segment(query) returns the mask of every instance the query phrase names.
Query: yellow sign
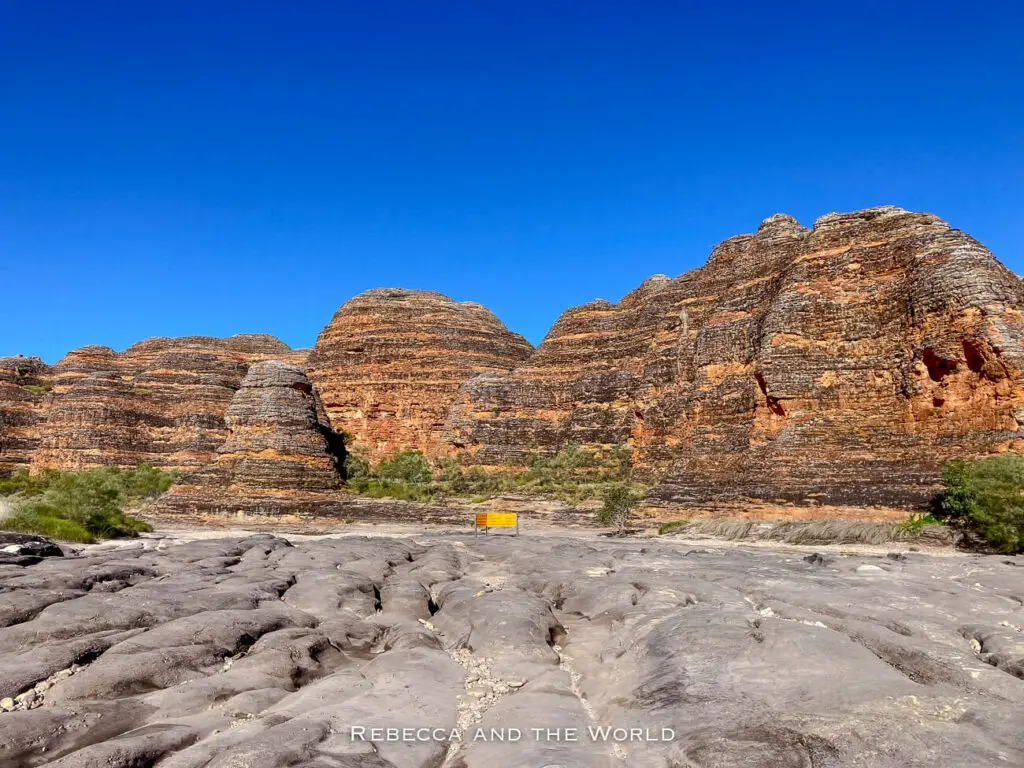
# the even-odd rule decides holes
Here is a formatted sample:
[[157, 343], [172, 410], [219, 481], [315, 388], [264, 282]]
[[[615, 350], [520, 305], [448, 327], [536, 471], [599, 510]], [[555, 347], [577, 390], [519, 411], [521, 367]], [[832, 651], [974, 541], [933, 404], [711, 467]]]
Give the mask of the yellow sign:
[[476, 516], [476, 528], [513, 528], [517, 527], [517, 513], [478, 513]]
[[482, 529], [485, 534], [489, 534], [492, 528], [497, 528], [514, 529], [514, 535], [519, 536], [518, 516], [517, 513], [479, 513], [475, 515], [475, 535], [479, 534]]

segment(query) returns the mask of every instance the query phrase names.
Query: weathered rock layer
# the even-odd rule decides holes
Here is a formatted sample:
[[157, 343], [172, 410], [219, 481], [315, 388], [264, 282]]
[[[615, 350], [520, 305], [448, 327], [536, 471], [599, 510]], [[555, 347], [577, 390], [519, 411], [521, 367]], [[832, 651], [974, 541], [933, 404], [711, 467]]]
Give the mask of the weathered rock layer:
[[282, 514], [300, 510], [304, 513], [316, 513], [320, 507], [335, 507], [342, 480], [337, 468], [337, 441], [312, 385], [301, 369], [278, 361], [264, 361], [252, 365], [228, 407], [225, 419], [229, 432], [227, 440], [219, 447], [213, 464], [183, 476], [157, 504], [156, 514], [209, 512], [213, 513]]
[[1024, 293], [1020, 279], [1000, 265], [981, 244], [935, 217], [890, 207], [823, 217], [808, 231], [789, 216], [771, 216], [755, 234], [733, 237], [716, 248], [705, 266], [674, 279], [656, 276], [615, 305], [600, 301], [566, 311], [528, 362], [508, 374], [487, 374], [465, 383], [449, 414], [445, 438], [473, 462], [494, 465], [532, 450], [553, 451], [568, 444], [631, 444], [637, 470], [655, 479], [666, 478], [654, 496], [670, 502], [725, 495], [859, 503], [914, 503], [928, 495], [942, 461], [1009, 448], [1024, 437]]
[[71, 352], [48, 371], [52, 390], [36, 410], [46, 418], [36, 419], [30, 431], [34, 441], [31, 462], [34, 468], [82, 469], [100, 465], [132, 466], [145, 461], [164, 468], [196, 468], [209, 462], [228, 435], [223, 414], [252, 362], [272, 358], [303, 362], [306, 352], [295, 352], [270, 335], [247, 335], [221, 339], [203, 337], [159, 338], [142, 341], [119, 354], [107, 347], [89, 346]]
[[320, 392], [335, 429], [349, 432], [374, 460], [394, 450], [417, 448], [435, 454], [445, 450], [441, 440], [445, 416], [461, 384], [476, 374], [508, 371], [528, 358], [533, 347], [520, 336], [511, 332], [486, 308], [470, 302], [458, 303], [435, 292], [392, 289], [366, 291], [343, 305], [320, 335], [308, 360], [308, 373]]
[[41, 441], [41, 428], [46, 419], [49, 392], [52, 388], [52, 370], [36, 357], [0, 357], [0, 477], [28, 467]]
[[[735, 496], [848, 504], [915, 504], [929, 496], [943, 461], [1023, 446], [1024, 430], [1024, 290], [1020, 279], [1003, 267], [981, 244], [934, 216], [887, 207], [822, 217], [808, 230], [786, 215], [771, 216], [752, 234], [729, 238], [715, 249], [706, 265], [674, 279], [656, 275], [615, 305], [600, 300], [565, 312], [536, 351], [483, 307], [425, 291], [371, 290], [343, 304], [318, 339], [306, 366], [335, 430], [348, 432], [372, 461], [406, 447], [490, 467], [575, 444], [597, 447], [630, 445], [635, 471], [659, 485], [653, 497], [671, 503]], [[306, 353], [292, 351], [272, 337], [152, 339], [118, 354], [105, 347], [84, 347], [50, 368], [29, 357], [0, 360], [0, 474], [22, 466], [71, 468], [147, 461], [162, 467], [197, 468], [210, 463], [229, 435], [223, 414], [251, 364], [271, 357], [303, 365]]]

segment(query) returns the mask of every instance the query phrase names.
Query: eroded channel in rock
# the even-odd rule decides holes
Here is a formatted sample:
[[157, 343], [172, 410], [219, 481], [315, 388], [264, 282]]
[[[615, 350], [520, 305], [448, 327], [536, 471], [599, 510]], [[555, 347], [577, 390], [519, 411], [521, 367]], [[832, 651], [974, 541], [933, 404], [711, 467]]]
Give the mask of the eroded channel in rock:
[[296, 543], [266, 535], [179, 543], [150, 540], [0, 571], [0, 765], [126, 768], [440, 767], [669, 766], [999, 766], [1024, 764], [1024, 571], [1005, 557], [804, 557], [773, 551], [691, 549], [674, 543], [540, 537], [327, 538]]

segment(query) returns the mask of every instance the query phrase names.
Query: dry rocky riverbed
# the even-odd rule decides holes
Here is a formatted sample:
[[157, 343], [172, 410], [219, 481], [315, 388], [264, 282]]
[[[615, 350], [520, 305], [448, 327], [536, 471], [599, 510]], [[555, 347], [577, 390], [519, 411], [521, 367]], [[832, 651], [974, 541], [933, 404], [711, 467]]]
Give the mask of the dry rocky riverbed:
[[437, 533], [417, 536], [297, 538], [294, 543], [270, 535], [178, 541], [152, 539], [0, 570], [0, 765], [93, 768], [330, 768], [680, 767], [1021, 766], [1024, 757], [1024, 559], [998, 556], [841, 555], [576, 536], [479, 537]]

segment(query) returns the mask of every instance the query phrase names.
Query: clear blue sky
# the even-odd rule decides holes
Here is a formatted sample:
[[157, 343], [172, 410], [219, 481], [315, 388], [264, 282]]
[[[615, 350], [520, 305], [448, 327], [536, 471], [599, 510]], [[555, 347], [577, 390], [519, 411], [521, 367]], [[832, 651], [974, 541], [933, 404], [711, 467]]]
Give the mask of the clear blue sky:
[[482, 303], [536, 344], [564, 308], [600, 297], [615, 301], [652, 273], [678, 274], [703, 263], [713, 245], [776, 212], [790, 212], [807, 226], [824, 213], [887, 204], [936, 213], [983, 241], [1010, 268], [1024, 273], [1024, 13], [1019, 2], [620, 2], [543, 0], [436, 2], [141, 2], [0, 0], [0, 354], [36, 354], [51, 362], [81, 344], [100, 343], [121, 349], [145, 336], [269, 332], [296, 347], [310, 345], [341, 302], [372, 286], [427, 288]]

